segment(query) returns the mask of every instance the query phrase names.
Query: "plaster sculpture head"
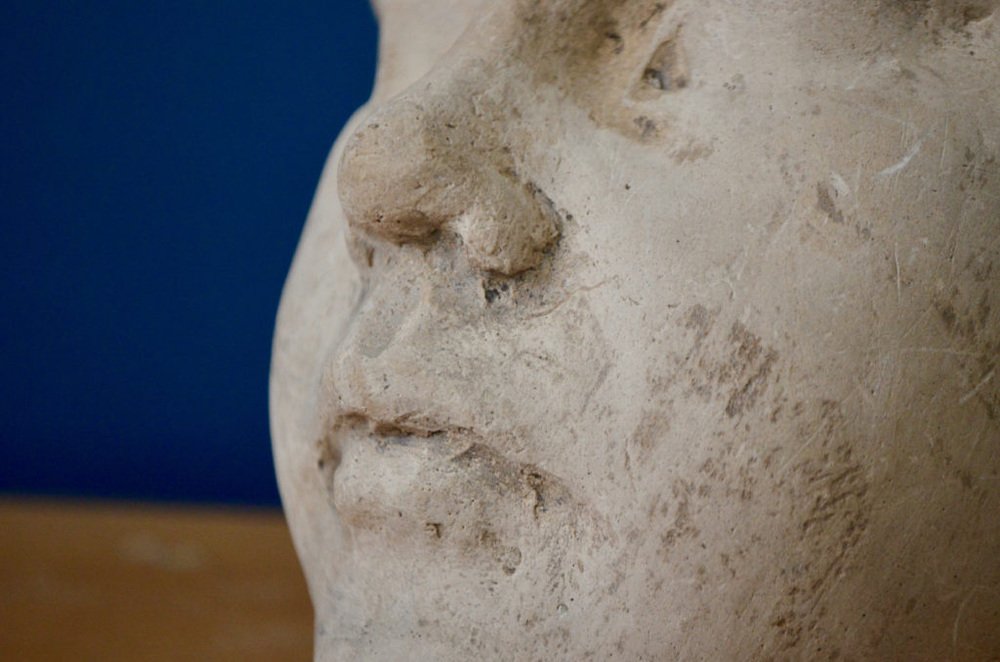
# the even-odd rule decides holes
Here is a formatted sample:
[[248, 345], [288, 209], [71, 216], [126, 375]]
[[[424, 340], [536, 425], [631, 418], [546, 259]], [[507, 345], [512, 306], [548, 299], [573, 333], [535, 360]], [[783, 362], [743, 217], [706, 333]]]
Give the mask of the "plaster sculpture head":
[[273, 435], [281, 489], [316, 609], [317, 660], [987, 659], [1000, 654], [1000, 161], [1000, 22], [996, 1], [786, 0], [382, 0], [376, 6], [383, 34], [373, 100], [355, 115], [334, 148], [286, 285], [275, 337], [272, 382]]

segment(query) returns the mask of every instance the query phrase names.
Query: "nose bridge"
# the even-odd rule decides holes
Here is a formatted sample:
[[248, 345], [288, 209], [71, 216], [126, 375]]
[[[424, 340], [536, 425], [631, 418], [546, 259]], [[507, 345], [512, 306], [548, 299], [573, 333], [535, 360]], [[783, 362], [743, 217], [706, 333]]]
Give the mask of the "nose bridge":
[[420, 82], [374, 111], [347, 141], [339, 168], [338, 187], [343, 209], [352, 228], [397, 243], [426, 240], [441, 231], [459, 234], [472, 265], [482, 269], [511, 275], [537, 265], [545, 249], [558, 237], [558, 223], [550, 201], [521, 171], [520, 162], [526, 143], [513, 140], [517, 98], [512, 85], [504, 86], [503, 62], [487, 62], [481, 57], [471, 57], [457, 50]]

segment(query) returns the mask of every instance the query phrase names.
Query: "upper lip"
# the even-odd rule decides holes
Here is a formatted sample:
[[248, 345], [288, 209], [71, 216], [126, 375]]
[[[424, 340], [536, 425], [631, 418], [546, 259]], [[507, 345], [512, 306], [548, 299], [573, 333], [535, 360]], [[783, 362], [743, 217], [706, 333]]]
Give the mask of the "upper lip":
[[350, 438], [361, 439], [368, 439], [377, 444], [389, 442], [394, 438], [398, 439], [413, 438], [440, 440], [443, 451], [446, 447], [451, 454], [458, 455], [477, 443], [478, 436], [469, 428], [456, 425], [432, 424], [428, 422], [412, 423], [404, 417], [390, 421], [379, 420], [359, 411], [344, 411], [334, 416], [319, 443], [319, 468], [330, 476], [339, 469], [344, 451], [344, 441]]
[[[326, 429], [331, 432], [343, 428], [367, 428], [369, 433], [379, 436], [405, 436], [428, 437], [444, 433], [468, 433], [472, 429], [467, 420], [469, 414], [438, 400], [429, 399], [415, 386], [402, 385], [388, 392], [378, 384], [378, 371], [361, 369], [357, 348], [349, 347], [325, 377], [324, 399], [328, 402], [325, 414]], [[394, 382], [401, 383], [406, 379], [394, 377]]]
[[333, 428], [341, 427], [346, 425], [367, 423], [373, 433], [380, 436], [414, 436], [427, 437], [449, 432], [461, 432], [466, 433], [471, 431], [470, 427], [447, 421], [440, 421], [412, 411], [399, 414], [390, 418], [377, 416], [364, 409], [345, 409], [336, 413], [333, 419]]
[[326, 438], [334, 457], [339, 457], [342, 450], [340, 440], [344, 431], [349, 430], [361, 431], [365, 435], [375, 439], [385, 440], [395, 437], [413, 437], [422, 438], [441, 437], [469, 439], [477, 436], [470, 427], [435, 421], [411, 415], [404, 415], [388, 420], [383, 420], [370, 416], [367, 412], [356, 410], [341, 411], [334, 416], [328, 429], [331, 433]]

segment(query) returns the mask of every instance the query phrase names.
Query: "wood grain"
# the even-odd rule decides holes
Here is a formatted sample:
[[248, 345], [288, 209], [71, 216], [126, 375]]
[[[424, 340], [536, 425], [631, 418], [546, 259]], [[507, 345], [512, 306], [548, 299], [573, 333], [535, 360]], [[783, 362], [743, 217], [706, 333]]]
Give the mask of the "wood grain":
[[0, 499], [0, 659], [31, 661], [64, 660], [241, 660], [309, 660], [312, 642], [312, 612], [306, 588], [283, 517], [276, 511], [232, 511], [119, 505], [42, 502]]

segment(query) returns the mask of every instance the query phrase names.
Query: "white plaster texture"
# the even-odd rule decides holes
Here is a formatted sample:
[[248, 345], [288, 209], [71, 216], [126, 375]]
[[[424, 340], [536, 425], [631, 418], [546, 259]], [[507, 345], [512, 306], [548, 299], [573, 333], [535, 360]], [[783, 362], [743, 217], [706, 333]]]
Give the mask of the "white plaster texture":
[[331, 152], [284, 292], [275, 337], [271, 385], [272, 427], [282, 496], [316, 609], [316, 660], [987, 660], [1000, 658], [1000, 22], [996, 1], [630, 0], [382, 0], [376, 6], [382, 28], [379, 75], [372, 100], [355, 115]]

